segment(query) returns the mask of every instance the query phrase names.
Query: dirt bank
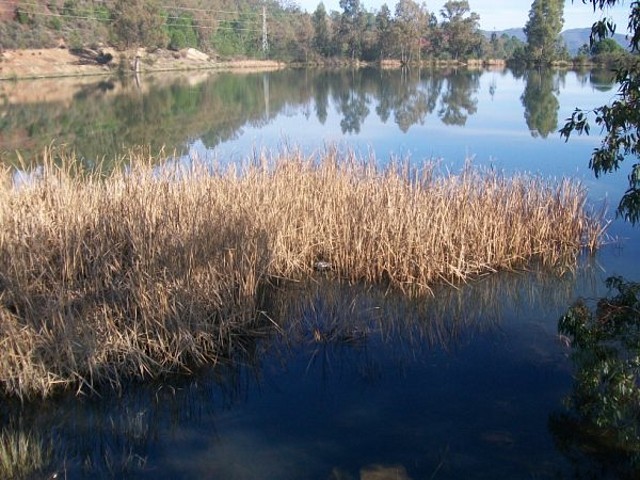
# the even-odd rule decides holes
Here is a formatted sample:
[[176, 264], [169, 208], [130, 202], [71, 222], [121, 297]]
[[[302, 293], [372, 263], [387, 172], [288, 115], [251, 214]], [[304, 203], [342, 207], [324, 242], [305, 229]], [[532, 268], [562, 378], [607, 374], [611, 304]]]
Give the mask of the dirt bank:
[[105, 56], [110, 55], [112, 59], [103, 64], [95, 58], [92, 51], [75, 51], [65, 48], [55, 48], [51, 49], [19, 50], [6, 50], [0, 53], [0, 80], [8, 80], [32, 78], [108, 75], [115, 74], [119, 70], [133, 72], [134, 59], [138, 56], [140, 73], [176, 70], [231, 69], [271, 70], [285, 67], [284, 63], [273, 61], [246, 60], [234, 61], [219, 61], [193, 49], [186, 49], [179, 52], [160, 50], [150, 53], [142, 51], [132, 51], [120, 52], [113, 49], [103, 49], [99, 53]]

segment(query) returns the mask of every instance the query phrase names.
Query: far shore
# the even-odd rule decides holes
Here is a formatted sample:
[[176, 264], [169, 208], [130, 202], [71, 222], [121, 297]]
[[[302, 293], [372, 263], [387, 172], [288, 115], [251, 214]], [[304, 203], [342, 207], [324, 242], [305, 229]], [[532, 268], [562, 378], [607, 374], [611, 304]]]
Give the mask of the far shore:
[[[188, 48], [178, 51], [160, 49], [149, 52], [143, 49], [117, 50], [111, 47], [70, 49], [62, 46], [57, 48], [13, 50], [0, 50], [0, 81], [13, 81], [18, 80], [112, 76], [118, 74], [177, 72], [204, 71], [237, 71], [250, 72], [271, 71], [291, 67], [354, 67], [374, 66], [384, 69], [402, 68], [405, 64], [396, 59], [386, 59], [372, 63], [335, 59], [313, 60], [291, 63], [275, 60], [246, 59], [221, 59], [192, 48]], [[477, 59], [442, 60], [424, 59], [419, 63], [423, 67], [447, 67], [477, 69], [504, 70], [507, 66], [505, 59], [490, 59]], [[567, 62], [555, 64], [558, 68], [587, 67], [593, 64], [575, 65]], [[101, 61], [105, 56], [110, 56], [110, 61]]]
[[[287, 67], [284, 62], [272, 60], [256, 60], [250, 59], [222, 60], [216, 59], [194, 49], [185, 49], [181, 51], [158, 50], [150, 53], [141, 50], [117, 51], [113, 48], [72, 50], [67, 48], [51, 48], [47, 49], [5, 50], [0, 52], [0, 80], [12, 80], [96, 76], [109, 76], [121, 72], [134, 74], [135, 59], [138, 58], [138, 68], [140, 73], [149, 73], [169, 71], [216, 70], [232, 70], [255, 71], [275, 70]], [[113, 58], [106, 65], [92, 58], [97, 54], [108, 54]]]
[[[290, 64], [282, 61], [253, 59], [219, 59], [192, 48], [175, 51], [159, 49], [150, 53], [141, 48], [121, 51], [109, 47], [93, 49], [85, 48], [75, 50], [64, 47], [43, 49], [7, 50], [0, 51], [0, 81], [50, 78], [111, 76], [118, 73], [134, 74], [137, 70], [140, 74], [173, 71], [229, 71], [240, 70], [246, 72], [269, 71], [292, 67], [333, 67], [354, 66], [352, 62], [338, 59], [326, 59], [320, 62], [314, 61]], [[422, 66], [478, 68], [503, 69], [507, 66], [505, 61], [500, 59], [473, 59], [462, 61], [423, 61]], [[404, 65], [398, 60], [388, 59], [373, 63], [380, 68], [400, 68]], [[355, 66], [362, 67], [373, 64], [363, 62], [356, 62]], [[106, 55], [112, 58], [106, 62], [99, 61]]]

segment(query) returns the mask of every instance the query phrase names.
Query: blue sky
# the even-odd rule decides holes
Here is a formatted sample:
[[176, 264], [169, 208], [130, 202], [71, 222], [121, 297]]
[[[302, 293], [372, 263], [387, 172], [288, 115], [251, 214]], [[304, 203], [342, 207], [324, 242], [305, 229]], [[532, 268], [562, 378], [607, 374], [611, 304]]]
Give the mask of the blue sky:
[[[481, 28], [485, 30], [501, 30], [509, 28], [523, 27], [527, 20], [529, 11], [533, 0], [469, 0], [471, 10], [480, 15]], [[564, 15], [565, 21], [563, 29], [590, 27], [594, 21], [599, 18], [601, 14], [594, 14], [591, 4], [584, 5], [581, 0], [566, 0]], [[625, 33], [626, 29], [630, 0], [624, 0], [623, 4], [610, 9], [607, 13], [618, 23], [617, 33]], [[377, 10], [385, 2], [393, 12], [397, 0], [360, 0], [367, 10]], [[427, 0], [426, 4], [429, 11], [434, 12], [440, 17], [439, 13], [446, 0]], [[312, 12], [321, 0], [292, 0], [307, 11]], [[339, 10], [339, 0], [322, 0], [327, 10]]]

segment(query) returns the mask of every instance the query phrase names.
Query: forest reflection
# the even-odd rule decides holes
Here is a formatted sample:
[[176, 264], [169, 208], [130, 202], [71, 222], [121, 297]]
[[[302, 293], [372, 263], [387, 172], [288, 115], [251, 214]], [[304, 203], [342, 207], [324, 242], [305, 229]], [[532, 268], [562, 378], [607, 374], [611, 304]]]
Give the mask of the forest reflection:
[[[130, 148], [142, 145], [150, 147], [151, 151], [165, 150], [184, 154], [197, 139], [208, 149], [235, 138], [246, 128], [266, 126], [278, 117], [304, 112], [306, 116], [313, 115], [322, 126], [335, 114], [343, 135], [357, 135], [368, 118], [375, 116], [384, 124], [395, 124], [399, 131], [406, 134], [414, 125], [424, 125], [428, 117], [437, 119], [446, 126], [464, 126], [470, 117], [477, 113], [482, 71], [466, 69], [384, 70], [365, 68], [355, 70], [288, 70], [254, 73], [215, 73], [167, 78], [149, 77], [143, 79], [141, 88], [130, 79], [97, 81], [89, 84], [84, 80], [78, 86], [46, 87], [59, 93], [53, 96], [29, 98], [27, 91], [40, 92], [44, 85], [35, 81], [0, 85], [0, 96], [5, 100], [0, 106], [0, 159], [6, 164], [17, 160], [16, 150], [25, 159], [31, 160], [53, 141], [67, 146], [88, 162], [119, 157]], [[525, 85], [521, 97], [525, 120], [532, 134], [544, 138], [553, 133], [557, 126], [559, 103], [557, 97], [564, 73], [548, 70], [512, 72], [515, 79], [523, 78]], [[585, 81], [596, 82], [597, 88], [604, 89], [613, 81], [600, 73], [584, 73]]]

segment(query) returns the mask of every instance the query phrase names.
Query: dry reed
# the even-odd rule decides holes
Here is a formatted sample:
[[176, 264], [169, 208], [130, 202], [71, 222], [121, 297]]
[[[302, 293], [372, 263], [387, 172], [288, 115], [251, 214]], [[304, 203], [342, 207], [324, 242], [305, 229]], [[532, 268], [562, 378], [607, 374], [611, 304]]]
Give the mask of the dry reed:
[[34, 434], [25, 432], [21, 430], [11, 431], [7, 429], [3, 429], [0, 433], [0, 474], [3, 479], [11, 480], [14, 479], [36, 478], [36, 474], [40, 474], [41, 478], [44, 478], [43, 471], [49, 467], [52, 459], [52, 446], [47, 442]]
[[383, 283], [405, 291], [428, 291], [433, 282], [455, 283], [486, 272], [523, 267], [533, 257], [547, 265], [572, 265], [581, 247], [595, 247], [602, 232], [600, 221], [585, 212], [585, 193], [580, 185], [567, 180], [552, 182], [524, 175], [507, 178], [499, 173], [466, 168], [458, 175], [435, 175], [433, 164], [417, 170], [400, 163], [381, 170], [375, 164], [329, 148], [318, 160], [290, 151], [273, 160], [261, 156], [243, 170], [213, 170], [205, 165], [189, 167], [152, 167], [154, 159], [132, 154], [124, 167], [108, 175], [83, 175], [72, 156], [57, 163], [47, 151], [41, 168], [19, 187], [12, 184], [12, 172], [6, 169], [0, 182], [0, 386], [5, 393], [21, 396], [46, 396], [58, 389], [73, 386], [82, 392], [104, 382], [120, 388], [125, 378], [154, 376], [207, 363], [229, 355], [235, 346], [234, 337], [252, 330], [257, 318], [260, 286], [273, 278], [301, 279], [310, 274], [316, 261], [329, 261], [335, 274], [344, 280]]

